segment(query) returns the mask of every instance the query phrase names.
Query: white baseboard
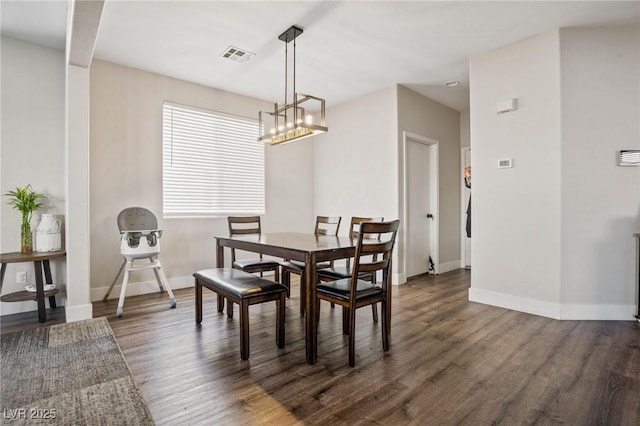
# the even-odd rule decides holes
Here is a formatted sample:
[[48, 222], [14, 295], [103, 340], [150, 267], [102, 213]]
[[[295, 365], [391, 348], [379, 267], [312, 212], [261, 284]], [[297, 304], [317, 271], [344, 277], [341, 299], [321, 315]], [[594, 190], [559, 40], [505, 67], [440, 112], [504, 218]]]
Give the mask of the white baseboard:
[[635, 305], [596, 305], [562, 304], [532, 299], [470, 287], [469, 290], [469, 301], [481, 303], [560, 320], [618, 320], [623, 321], [627, 320], [634, 321]]
[[636, 306], [632, 305], [578, 305], [564, 304], [562, 306], [561, 319], [566, 320], [617, 320], [621, 321], [630, 320], [635, 320]]
[[438, 274], [441, 274], [455, 270], [460, 269], [461, 262], [460, 260], [457, 260], [453, 261], [439, 264], [438, 269]]
[[88, 304], [72, 306], [67, 305], [65, 308], [66, 318], [67, 323], [90, 319], [92, 318], [92, 304]]
[[392, 285], [401, 285], [406, 284], [407, 281], [406, 274], [402, 273], [392, 273]]
[[[127, 286], [126, 295], [130, 296], [154, 293], [159, 292], [159, 288], [156, 280], [154, 280], [135, 282], [128, 282]], [[190, 275], [187, 276], [167, 278], [172, 289], [173, 290], [184, 288], [194, 287], [194, 277]], [[109, 288], [110, 287], [97, 287], [95, 288], [91, 288], [91, 301], [101, 301], [104, 297]], [[121, 291], [121, 284], [116, 284], [109, 295], [109, 299], [118, 299]]]

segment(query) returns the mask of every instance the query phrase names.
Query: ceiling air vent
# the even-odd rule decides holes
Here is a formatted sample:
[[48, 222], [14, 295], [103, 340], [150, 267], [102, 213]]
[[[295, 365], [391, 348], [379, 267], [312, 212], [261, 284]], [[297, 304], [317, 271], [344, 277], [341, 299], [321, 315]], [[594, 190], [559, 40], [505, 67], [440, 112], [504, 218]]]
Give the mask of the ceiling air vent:
[[255, 55], [254, 53], [233, 46], [229, 46], [221, 55], [223, 57], [240, 63], [248, 61], [251, 57]]
[[640, 166], [640, 150], [621, 150], [618, 154], [618, 166]]

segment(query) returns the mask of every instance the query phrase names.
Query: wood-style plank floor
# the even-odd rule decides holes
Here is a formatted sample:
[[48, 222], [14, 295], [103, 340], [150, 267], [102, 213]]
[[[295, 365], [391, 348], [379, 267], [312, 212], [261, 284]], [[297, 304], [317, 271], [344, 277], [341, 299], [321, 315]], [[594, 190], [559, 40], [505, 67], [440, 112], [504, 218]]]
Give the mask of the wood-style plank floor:
[[178, 308], [169, 310], [168, 296], [158, 294], [126, 298], [123, 318], [115, 319], [116, 300], [94, 303], [94, 316], [107, 316], [137, 382], [158, 425], [263, 424], [467, 424], [471, 425], [502, 424], [639, 425], [640, 421], [640, 324], [634, 322], [558, 321], [467, 301], [470, 271], [460, 270], [434, 277], [421, 277], [395, 289], [390, 352], [382, 352], [380, 324], [373, 324], [370, 309], [359, 309], [356, 327], [356, 368], [348, 367], [347, 341], [341, 332], [341, 311], [323, 304], [319, 326], [318, 365], [306, 365], [303, 339], [304, 321], [298, 314], [298, 292], [295, 286], [287, 308], [286, 348], [278, 349], [275, 342], [275, 303], [250, 307], [251, 355], [249, 361], [240, 361], [238, 314], [231, 320], [216, 312], [214, 294], [205, 291], [203, 324], [199, 327], [194, 323], [194, 297], [192, 289], [177, 290]]

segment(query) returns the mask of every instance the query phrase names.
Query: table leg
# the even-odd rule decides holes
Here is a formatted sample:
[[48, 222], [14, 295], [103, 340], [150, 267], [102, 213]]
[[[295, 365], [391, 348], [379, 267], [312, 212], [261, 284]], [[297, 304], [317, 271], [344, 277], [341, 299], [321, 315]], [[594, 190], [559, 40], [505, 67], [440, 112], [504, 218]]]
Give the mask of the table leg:
[[316, 258], [315, 253], [307, 253], [305, 261], [305, 270], [306, 292], [305, 298], [306, 308], [305, 322], [306, 326], [305, 332], [306, 354], [307, 364], [314, 365], [317, 361], [317, 315], [316, 311], [317, 307], [316, 298], [316, 283], [317, 285]]
[[0, 276], [0, 293], [1, 293], [4, 280], [4, 278], [6, 270], [6, 263], [2, 263], [1, 265]]
[[[50, 266], [49, 260], [47, 259], [43, 261], [44, 272], [45, 276], [45, 282], [48, 284], [53, 284], [52, 276]], [[49, 299], [49, 304], [51, 309], [55, 309], [57, 307], [56, 302], [55, 296], [50, 296]]]
[[[216, 268], [224, 268], [224, 247], [221, 245], [219, 240], [217, 240], [216, 249]], [[224, 297], [218, 294], [217, 299], [218, 312], [224, 312]], [[228, 314], [231, 318], [233, 314], [233, 303], [231, 300], [227, 300], [227, 307]]]
[[44, 296], [44, 287], [42, 273], [43, 275], [42, 266], [42, 261], [34, 261], [34, 264], [36, 284], [37, 301], [39, 322], [43, 323], [46, 322], [46, 310]]

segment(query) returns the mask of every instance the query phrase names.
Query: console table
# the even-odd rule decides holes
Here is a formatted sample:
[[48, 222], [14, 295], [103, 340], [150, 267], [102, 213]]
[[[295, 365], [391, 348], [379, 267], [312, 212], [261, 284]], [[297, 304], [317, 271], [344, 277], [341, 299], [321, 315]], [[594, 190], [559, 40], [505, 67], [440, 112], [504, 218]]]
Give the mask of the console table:
[[[66, 254], [64, 250], [59, 251], [24, 253], [18, 252], [2, 253], [0, 256], [1, 269], [0, 274], [0, 292], [1, 294], [7, 263], [34, 262], [36, 286], [36, 292], [20, 291], [4, 295], [0, 297], [0, 301], [5, 302], [29, 301], [30, 300], [37, 301], [38, 307], [38, 316], [40, 322], [46, 322], [46, 316], [45, 297], [49, 297], [49, 302], [52, 309], [56, 308], [56, 303], [55, 296], [60, 290], [56, 288], [48, 291], [44, 291], [44, 284], [53, 284], [49, 261], [55, 259], [65, 257]], [[43, 270], [44, 268], [45, 282], [43, 282]]]

